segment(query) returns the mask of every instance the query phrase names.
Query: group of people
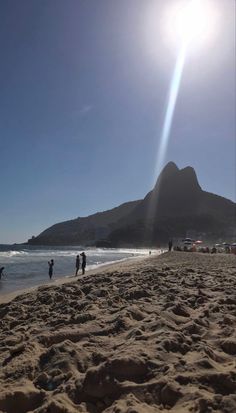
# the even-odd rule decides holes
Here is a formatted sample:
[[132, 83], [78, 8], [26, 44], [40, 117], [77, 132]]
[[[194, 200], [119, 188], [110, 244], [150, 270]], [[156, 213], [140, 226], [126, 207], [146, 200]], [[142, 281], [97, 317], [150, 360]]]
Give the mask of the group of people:
[[[75, 266], [76, 270], [75, 272], [75, 276], [78, 276], [78, 273], [80, 268], [80, 264], [81, 264], [82, 274], [85, 274], [86, 262], [86, 255], [83, 251], [81, 254], [76, 256], [76, 261]], [[49, 278], [51, 279], [53, 275], [54, 260], [52, 258], [49, 262], [48, 260], [49, 272]], [[81, 255], [81, 259], [80, 261], [80, 257]]]
[[[75, 277], [77, 277], [80, 269], [80, 265], [81, 263], [82, 274], [86, 273], [85, 272], [86, 264], [86, 256], [85, 252], [81, 252], [81, 254], [76, 256], [75, 267]], [[54, 261], [53, 259], [49, 261], [48, 262], [48, 274], [51, 281], [53, 274]], [[4, 275], [3, 270], [6, 268], [4, 267], [0, 267], [0, 281]], [[81, 255], [81, 260], [80, 258]]]
[[79, 275], [78, 274], [79, 268], [80, 270], [80, 256], [82, 257], [81, 264], [82, 274], [86, 273], [85, 272], [86, 264], [86, 255], [83, 251], [80, 255], [77, 255], [76, 260], [76, 269], [75, 276]]
[[[86, 262], [86, 255], [83, 251], [80, 255], [77, 255], [76, 260], [75, 266], [76, 270], [75, 272], [75, 276], [78, 276], [78, 273], [80, 269], [80, 265], [81, 263], [82, 274], [85, 274]], [[53, 274], [54, 261], [52, 258], [49, 262], [48, 260], [48, 267], [49, 269], [48, 274], [50, 279], [52, 278]], [[4, 275], [3, 270], [4, 272], [5, 267], [0, 267], [0, 281]], [[80, 258], [81, 255], [81, 260]]]

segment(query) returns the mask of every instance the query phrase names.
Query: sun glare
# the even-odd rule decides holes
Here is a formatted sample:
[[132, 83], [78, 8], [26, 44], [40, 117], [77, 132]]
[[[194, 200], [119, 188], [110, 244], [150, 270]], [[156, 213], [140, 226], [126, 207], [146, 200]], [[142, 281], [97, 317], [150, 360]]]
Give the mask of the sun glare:
[[206, 34], [208, 27], [208, 17], [205, 9], [203, 6], [202, 1], [194, 0], [188, 3], [183, 9], [179, 10], [175, 18], [174, 25], [175, 32], [179, 35], [183, 42], [187, 41], [192, 41], [198, 38], [204, 33]]
[[[162, 127], [159, 131], [159, 140], [158, 144], [157, 157], [154, 174], [154, 181], [164, 165], [169, 142], [176, 105], [178, 104], [178, 97], [185, 66], [189, 54], [196, 50], [198, 46], [209, 45], [209, 40], [213, 38], [212, 34], [216, 34], [217, 10], [212, 0], [172, 0], [167, 2], [168, 4], [162, 17], [162, 31], [164, 34], [164, 38], [168, 37], [168, 41], [174, 42], [177, 52], [176, 61], [170, 81], [169, 89], [167, 92], [167, 99], [164, 118]], [[149, 29], [153, 34], [154, 20], [149, 19]], [[155, 14], [152, 8], [152, 19]], [[160, 11], [160, 2], [159, 5], [159, 13]], [[148, 214], [150, 215], [151, 208]]]
[[217, 17], [216, 10], [212, 1], [210, 0], [178, 0], [167, 10], [166, 8], [166, 16], [164, 24], [172, 41], [182, 44], [194, 46], [198, 46], [209, 42], [216, 28]]

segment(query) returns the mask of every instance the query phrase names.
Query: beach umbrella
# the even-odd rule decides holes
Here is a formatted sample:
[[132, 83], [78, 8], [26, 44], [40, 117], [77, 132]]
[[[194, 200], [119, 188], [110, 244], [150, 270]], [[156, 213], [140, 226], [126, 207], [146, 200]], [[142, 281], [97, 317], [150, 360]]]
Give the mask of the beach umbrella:
[[196, 242], [190, 238], [186, 238], [181, 241], [186, 242], [191, 242], [189, 243]]
[[192, 243], [192, 241], [184, 241], [184, 244], [187, 245], [191, 245]]
[[198, 240], [194, 242], [196, 243], [194, 244], [200, 244], [204, 241]]
[[231, 246], [236, 247], [236, 243], [232, 243], [234, 244], [231, 244]]

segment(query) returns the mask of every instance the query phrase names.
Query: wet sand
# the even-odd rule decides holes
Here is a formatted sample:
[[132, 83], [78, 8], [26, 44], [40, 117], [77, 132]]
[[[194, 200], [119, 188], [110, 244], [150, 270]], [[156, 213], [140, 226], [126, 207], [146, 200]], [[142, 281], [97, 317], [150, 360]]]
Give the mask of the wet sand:
[[115, 265], [100, 269], [77, 279], [46, 285], [17, 296], [11, 301], [0, 304], [0, 413], [77, 413], [113, 413], [196, 412], [200, 413], [215, 412], [236, 413], [236, 256], [223, 254], [215, 255], [173, 252], [158, 256]]

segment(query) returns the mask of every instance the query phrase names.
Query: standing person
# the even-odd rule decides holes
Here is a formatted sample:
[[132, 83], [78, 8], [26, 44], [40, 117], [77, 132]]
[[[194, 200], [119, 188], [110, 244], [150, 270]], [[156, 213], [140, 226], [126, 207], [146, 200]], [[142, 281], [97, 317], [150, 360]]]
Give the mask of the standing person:
[[4, 277], [3, 271], [5, 267], [1, 267], [0, 270], [0, 281], [2, 278], [3, 275]]
[[78, 273], [80, 266], [80, 257], [81, 256], [77, 255], [76, 260], [76, 269], [75, 276], [79, 275], [78, 274]]
[[169, 252], [170, 251], [172, 250], [173, 243], [171, 239], [168, 243]]
[[82, 274], [86, 273], [85, 272], [86, 262], [86, 256], [84, 252], [83, 251], [80, 255], [82, 256]]
[[51, 280], [53, 273], [54, 260], [52, 258], [51, 261], [48, 261], [49, 269], [49, 277]]

